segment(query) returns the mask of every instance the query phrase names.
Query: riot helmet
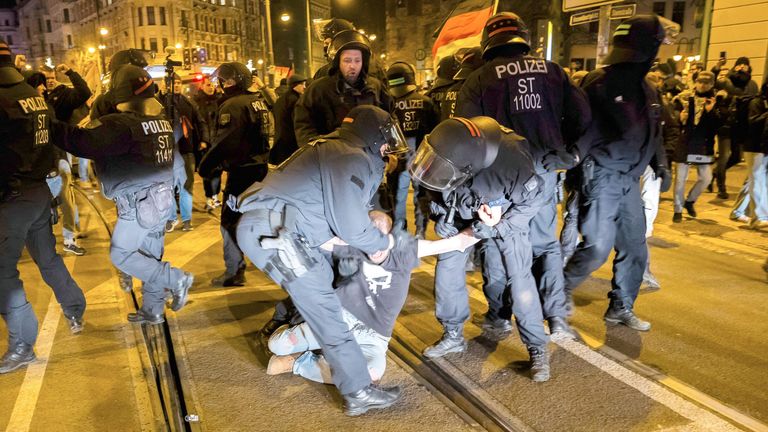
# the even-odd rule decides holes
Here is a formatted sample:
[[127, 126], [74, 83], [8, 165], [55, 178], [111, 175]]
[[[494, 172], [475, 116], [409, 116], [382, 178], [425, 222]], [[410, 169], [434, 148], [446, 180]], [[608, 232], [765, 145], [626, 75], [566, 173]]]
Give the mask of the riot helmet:
[[108, 70], [110, 74], [114, 74], [119, 67], [123, 65], [129, 64], [143, 68], [149, 65], [148, 59], [149, 55], [147, 51], [132, 48], [130, 49], [122, 50], [115, 53], [110, 59], [108, 66]]
[[375, 156], [379, 154], [381, 146], [387, 144], [383, 154], [400, 154], [408, 151], [406, 139], [396, 120], [388, 113], [381, 108], [371, 105], [360, 105], [350, 110], [343, 120], [338, 133], [343, 137], [349, 134], [353, 135], [365, 143], [367, 151]]
[[343, 51], [349, 49], [356, 49], [362, 52], [365, 64], [367, 65], [371, 54], [370, 41], [366, 36], [354, 30], [343, 30], [334, 36], [328, 49], [328, 55], [332, 60], [335, 66], [338, 67], [338, 54]]
[[505, 46], [520, 46], [525, 54], [530, 51], [530, 33], [525, 23], [517, 14], [510, 12], [501, 12], [494, 15], [487, 20], [481, 36], [482, 57], [486, 59], [490, 58], [491, 52], [494, 48]]
[[657, 15], [637, 15], [626, 20], [618, 26], [613, 36], [613, 45], [608, 55], [604, 60], [604, 64], [611, 65], [621, 63], [650, 63], [658, 53], [659, 47], [663, 44], [673, 44], [680, 31], [680, 25]]
[[1, 40], [0, 41], [0, 85], [12, 85], [20, 83], [24, 81], [24, 77], [15, 67], [11, 50], [7, 43]]
[[155, 87], [154, 82], [148, 72], [139, 66], [129, 65], [122, 65], [114, 72], [112, 81], [112, 99], [117, 110], [121, 112], [134, 112], [146, 115], [158, 115], [162, 110], [162, 106], [155, 97]]
[[459, 69], [453, 77], [455, 81], [466, 80], [473, 71], [481, 67], [484, 63], [481, 47], [473, 47], [464, 52]]
[[313, 20], [313, 25], [317, 39], [322, 42], [324, 42], [328, 39], [332, 39], [335, 35], [344, 30], [355, 30], [354, 24], [347, 20], [338, 18], [331, 18], [329, 19], [317, 19]]
[[237, 62], [228, 62], [220, 65], [211, 75], [211, 79], [214, 84], [224, 88], [226, 82], [232, 80], [234, 83], [233, 87], [235, 87], [241, 91], [246, 91], [252, 86], [252, 76], [251, 72], [244, 64]]
[[500, 125], [490, 117], [480, 116], [471, 118], [453, 117], [438, 124], [431, 133], [425, 136], [408, 167], [410, 175], [426, 188], [441, 192], [447, 192], [453, 190], [493, 163], [497, 157], [501, 134]]
[[441, 58], [439, 61], [436, 70], [436, 78], [434, 87], [441, 87], [452, 84], [454, 82], [453, 78], [458, 71], [460, 64], [455, 55], [451, 55]]
[[399, 61], [392, 64], [387, 70], [386, 75], [390, 93], [393, 97], [398, 98], [402, 97], [417, 89], [415, 81], [415, 70], [413, 66], [405, 62]]

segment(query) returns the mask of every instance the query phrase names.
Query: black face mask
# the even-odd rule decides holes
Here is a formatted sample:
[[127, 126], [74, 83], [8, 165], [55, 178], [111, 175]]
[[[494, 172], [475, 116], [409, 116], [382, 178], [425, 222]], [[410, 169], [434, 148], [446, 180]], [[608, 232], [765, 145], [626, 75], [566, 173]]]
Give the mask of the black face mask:
[[697, 92], [695, 92], [698, 97], [713, 97], [714, 95], [714, 90], [712, 89], [709, 90], [704, 92], [695, 91]]
[[751, 75], [749, 72], [741, 70], [742, 71], [737, 71], [730, 75], [730, 79], [735, 86], [743, 88], [748, 84], [751, 79]]

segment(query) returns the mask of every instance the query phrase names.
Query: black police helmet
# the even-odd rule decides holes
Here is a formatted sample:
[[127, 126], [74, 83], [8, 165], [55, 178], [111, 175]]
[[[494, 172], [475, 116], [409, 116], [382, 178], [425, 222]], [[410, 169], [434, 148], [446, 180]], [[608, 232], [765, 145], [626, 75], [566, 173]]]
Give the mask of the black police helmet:
[[378, 155], [381, 147], [385, 143], [388, 147], [384, 153], [401, 153], [408, 150], [405, 138], [397, 123], [388, 112], [374, 105], [360, 105], [350, 110], [343, 120], [338, 132], [342, 137], [352, 135], [363, 141], [368, 152], [373, 155]]
[[415, 70], [413, 66], [405, 62], [399, 61], [394, 63], [388, 68], [386, 73], [390, 94], [396, 98], [402, 97], [417, 89], [415, 78]]
[[321, 40], [332, 38], [337, 34], [342, 31], [347, 30], [355, 30], [354, 25], [349, 21], [344, 19], [336, 18], [332, 18], [326, 21], [319, 32]]
[[211, 78], [217, 80], [222, 86], [227, 81], [231, 79], [235, 82], [235, 86], [242, 91], [246, 91], [252, 84], [252, 76], [251, 72], [244, 64], [237, 62], [231, 62], [222, 64], [212, 73]]
[[655, 58], [662, 43], [671, 43], [671, 39], [676, 38], [680, 26], [667, 20], [661, 20], [657, 15], [637, 15], [626, 20], [618, 26], [613, 36], [611, 50], [603, 63], [610, 65], [620, 63], [646, 63], [651, 61]]
[[25, 80], [23, 75], [15, 68], [12, 53], [9, 46], [4, 41], [0, 40], [0, 85], [11, 85], [20, 83]]
[[466, 80], [473, 71], [481, 67], [484, 63], [481, 47], [473, 47], [466, 51], [463, 56], [461, 62], [459, 69], [453, 77], [454, 80]]
[[440, 87], [452, 84], [454, 82], [453, 78], [458, 71], [460, 64], [455, 55], [451, 55], [441, 58], [439, 61], [436, 70], [436, 78], [434, 87]]
[[154, 81], [146, 70], [138, 66], [130, 65], [123, 65], [114, 72], [112, 80], [112, 94], [114, 103], [118, 104], [132, 100], [153, 98], [155, 93]]
[[482, 34], [481, 43], [483, 57], [488, 58], [489, 51], [498, 47], [512, 45], [517, 45], [522, 47], [525, 53], [530, 51], [530, 33], [525, 23], [517, 14], [510, 12], [501, 12], [492, 16], [487, 20]]
[[120, 66], [128, 64], [143, 68], [147, 66], [148, 64], [147, 56], [149, 55], [146, 51], [135, 49], [127, 49], [116, 52], [110, 59], [108, 66], [108, 71], [113, 75]]
[[329, 58], [333, 59], [334, 65], [338, 66], [338, 54], [345, 50], [352, 49], [356, 49], [362, 52], [365, 62], [367, 63], [371, 54], [370, 41], [366, 36], [354, 30], [343, 30], [334, 36], [328, 49], [328, 54]]

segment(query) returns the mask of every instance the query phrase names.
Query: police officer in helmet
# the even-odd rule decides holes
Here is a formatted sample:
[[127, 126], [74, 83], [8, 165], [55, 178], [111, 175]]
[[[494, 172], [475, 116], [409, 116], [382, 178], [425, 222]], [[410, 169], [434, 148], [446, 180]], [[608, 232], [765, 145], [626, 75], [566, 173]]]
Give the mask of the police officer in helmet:
[[[482, 56], [487, 62], [467, 79], [459, 95], [455, 115], [465, 117], [481, 115], [490, 116], [526, 138], [538, 175], [542, 177], [545, 204], [532, 220], [530, 234], [534, 257], [534, 270], [544, 314], [553, 337], [575, 337], [566, 320], [568, 312], [563, 277], [561, 250], [556, 234], [557, 216], [557, 171], [571, 168], [577, 164], [580, 156], [573, 145], [575, 140], [583, 134], [591, 118], [591, 110], [583, 92], [573, 85], [563, 69], [556, 63], [530, 56], [530, 35], [525, 23], [513, 12], [501, 12], [487, 19], [482, 38]], [[506, 327], [508, 316], [499, 315], [498, 311], [490, 310], [484, 323], [489, 326]], [[485, 286], [486, 292], [499, 293], [504, 289], [502, 284], [492, 283]]]
[[104, 196], [116, 202], [118, 218], [111, 238], [110, 257], [113, 265], [126, 274], [142, 280], [143, 304], [138, 312], [129, 314], [128, 320], [136, 323], [159, 324], [163, 322], [166, 293], [170, 292], [173, 298], [171, 309], [178, 312], [186, 303], [189, 290], [193, 282], [193, 275], [162, 260], [165, 233], [164, 226], [172, 209], [173, 191], [174, 141], [172, 124], [163, 116], [163, 107], [154, 96], [155, 84], [147, 72], [138, 66], [124, 65], [117, 69], [113, 77], [112, 98], [115, 112], [91, 121], [84, 129], [57, 123], [55, 142], [74, 155], [92, 159], [99, 174]]
[[8, 351], [0, 358], [0, 374], [10, 372], [30, 363], [36, 359], [33, 349], [38, 331], [38, 321], [26, 296], [17, 268], [18, 263], [25, 245], [39, 269], [44, 281], [53, 289], [71, 329], [82, 328], [86, 302], [82, 291], [72, 278], [55, 248], [56, 243], [51, 226], [51, 193], [45, 178], [55, 170], [55, 152], [52, 146], [51, 123], [54, 117], [54, 112], [36, 90], [26, 83], [24, 78], [14, 66], [10, 49], [5, 42], [0, 41], [0, 134], [3, 138], [0, 142], [0, 235], [3, 245], [0, 255], [0, 313], [8, 326]]
[[455, 83], [454, 78], [460, 67], [460, 63], [456, 56], [457, 55], [449, 55], [440, 59], [436, 68], [436, 79], [432, 87], [427, 93], [426, 95], [432, 99], [439, 112], [442, 110], [442, 104], [445, 98], [448, 88]]
[[111, 98], [112, 94], [110, 91], [114, 86], [113, 76], [119, 67], [128, 64], [144, 68], [149, 65], [147, 60], [148, 54], [146, 51], [131, 48], [119, 51], [112, 55], [108, 64], [107, 73], [110, 82], [108, 90], [105, 93], [98, 95], [91, 105], [90, 119], [94, 120], [104, 115], [115, 112], [114, 109], [115, 103]]
[[592, 106], [593, 120], [587, 132], [577, 143], [579, 153], [583, 159], [583, 197], [579, 211], [579, 227], [583, 240], [564, 269], [566, 290], [570, 294], [581, 282], [606, 261], [612, 249], [616, 252], [609, 307], [604, 318], [608, 323], [619, 323], [640, 331], [648, 331], [652, 324], [637, 317], [634, 312], [634, 303], [638, 294], [647, 260], [645, 217], [640, 192], [639, 180], [649, 163], [662, 182], [661, 191], [669, 190], [671, 177], [667, 168], [661, 128], [661, 106], [657, 92], [645, 78], [652, 65], [662, 43], [670, 43], [679, 30], [679, 25], [654, 15], [638, 15], [627, 20], [618, 26], [613, 38], [613, 47], [604, 61], [607, 66], [592, 72], [584, 78], [582, 85]]
[[323, 135], [330, 133], [340, 126], [347, 113], [353, 108], [359, 105], [375, 105], [390, 113], [392, 101], [390, 96], [381, 81], [369, 75], [369, 67], [371, 60], [371, 52], [370, 43], [367, 37], [354, 30], [344, 30], [335, 35], [328, 51], [332, 61], [328, 76], [317, 79], [308, 86], [295, 108], [294, 121], [298, 144], [302, 146]]
[[[217, 115], [217, 125], [211, 148], [202, 159], [198, 171], [202, 177], [209, 177], [218, 169], [228, 172], [227, 182], [224, 188], [224, 202], [230, 196], [237, 196], [247, 189], [253, 183], [261, 180], [266, 176], [269, 150], [268, 134], [270, 123], [269, 110], [265, 101], [260, 93], [253, 93], [248, 90], [252, 82], [251, 71], [243, 63], [232, 62], [220, 65], [212, 76], [223, 90]], [[241, 214], [233, 211], [229, 206], [223, 204], [221, 212], [221, 226], [225, 271], [211, 281], [214, 286], [241, 286], [245, 284], [245, 263], [242, 251], [237, 244], [235, 230]]]
[[400, 388], [384, 388], [372, 383], [365, 358], [343, 318], [340, 301], [332, 286], [334, 276], [330, 261], [330, 253], [320, 247], [335, 237], [372, 256], [385, 257], [394, 245], [394, 237], [383, 233], [374, 226], [368, 215], [368, 206], [383, 176], [384, 168], [383, 153], [402, 151], [407, 145], [397, 124], [388, 113], [377, 107], [364, 105], [351, 109], [337, 130], [302, 147], [262, 181], [254, 184], [238, 198], [238, 211], [244, 212], [237, 229], [238, 242], [253, 263], [284, 288], [320, 343], [325, 358], [331, 366], [333, 382], [343, 396], [345, 413], [353, 417], [374, 408], [386, 408], [398, 400]]
[[[404, 62], [395, 62], [387, 69], [387, 77], [390, 93], [394, 99], [394, 109], [393, 113], [398, 120], [408, 143], [409, 152], [400, 156], [397, 167], [393, 172], [388, 174], [387, 182], [394, 197], [394, 225], [406, 229], [406, 203], [408, 192], [408, 188], [411, 182], [407, 169], [407, 162], [425, 135], [429, 133], [437, 123], [437, 111], [431, 99], [418, 92], [415, 77], [415, 69], [411, 64]], [[416, 232], [417, 237], [424, 238], [429, 214], [429, 203], [424, 190], [420, 190], [418, 185], [414, 183], [414, 201]]]
[[473, 72], [484, 64], [481, 47], [474, 47], [468, 49], [462, 53], [459, 69], [453, 77], [454, 83], [446, 88], [443, 102], [440, 106], [440, 121], [454, 117], [459, 94], [467, 79]]
[[328, 70], [332, 61], [332, 56], [329, 55], [328, 51], [334, 36], [340, 32], [346, 30], [355, 30], [354, 24], [347, 20], [339, 18], [332, 18], [325, 20], [316, 20], [313, 24], [316, 36], [323, 44], [323, 53], [328, 63], [319, 68], [312, 77], [313, 81], [328, 75]]
[[[508, 316], [514, 313], [521, 338], [530, 353], [532, 379], [537, 382], [547, 381], [550, 375], [547, 345], [549, 339], [544, 331], [542, 311], [531, 269], [533, 255], [529, 238], [529, 223], [545, 202], [542, 180], [537, 174], [525, 140], [489, 117], [479, 116], [468, 119], [457, 117], [443, 121], [422, 142], [409, 168], [411, 175], [423, 186], [442, 193], [443, 202], [432, 202], [433, 214], [440, 215], [434, 228], [439, 237], [448, 238], [471, 226], [475, 237], [482, 239], [481, 246], [484, 259], [485, 273], [499, 279], [506, 290], [488, 297], [491, 311]], [[465, 266], [470, 251], [439, 254], [435, 271], [436, 317], [445, 329], [441, 340], [424, 351], [425, 356], [434, 358], [466, 350], [467, 344], [463, 335], [463, 326], [470, 313], [466, 284]], [[511, 303], [506, 297], [511, 292]]]

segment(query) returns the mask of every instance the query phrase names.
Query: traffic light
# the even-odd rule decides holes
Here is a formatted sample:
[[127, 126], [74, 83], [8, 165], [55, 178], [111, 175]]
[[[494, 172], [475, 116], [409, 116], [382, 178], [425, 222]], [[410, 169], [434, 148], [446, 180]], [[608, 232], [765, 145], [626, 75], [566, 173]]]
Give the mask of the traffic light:
[[205, 48], [200, 48], [198, 52], [198, 57], [199, 63], [207, 63], [207, 52]]
[[186, 66], [187, 65], [191, 64], [191, 51], [189, 48], [185, 48], [183, 51], [183, 62]]
[[194, 48], [192, 49], [191, 50], [191, 61], [194, 65], [195, 64], [199, 63], [199, 53], [200, 49], [198, 48]]

